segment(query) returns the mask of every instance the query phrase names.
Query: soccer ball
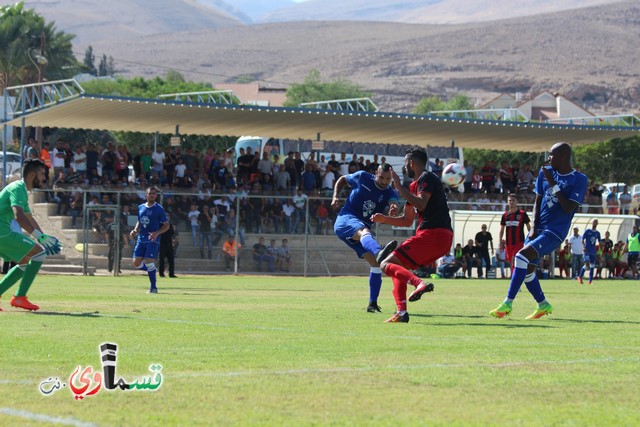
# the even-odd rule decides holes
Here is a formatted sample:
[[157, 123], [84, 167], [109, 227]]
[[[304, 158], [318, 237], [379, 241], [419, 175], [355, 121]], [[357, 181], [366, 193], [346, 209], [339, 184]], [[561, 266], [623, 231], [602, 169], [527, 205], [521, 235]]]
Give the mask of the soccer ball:
[[456, 187], [462, 184], [466, 177], [466, 168], [458, 163], [451, 163], [446, 166], [443, 170], [441, 179], [443, 183], [447, 185], [452, 187]]

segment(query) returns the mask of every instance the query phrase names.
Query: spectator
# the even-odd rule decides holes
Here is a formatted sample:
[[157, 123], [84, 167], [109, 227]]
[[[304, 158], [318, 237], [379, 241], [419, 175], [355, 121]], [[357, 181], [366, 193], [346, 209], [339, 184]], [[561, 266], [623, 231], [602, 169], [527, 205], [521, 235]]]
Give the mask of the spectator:
[[235, 241], [235, 235], [230, 233], [227, 240], [223, 245], [222, 249], [225, 263], [225, 268], [228, 272], [231, 268], [231, 266], [234, 261], [238, 261], [237, 262], [238, 271], [240, 268], [239, 250], [242, 246]]
[[199, 224], [198, 219], [200, 212], [195, 204], [191, 204], [190, 210], [187, 215], [190, 224], [190, 228], [192, 233], [192, 242], [194, 247], [197, 246], [197, 239], [199, 228]]
[[290, 175], [286, 170], [283, 164], [279, 166], [278, 171], [276, 175], [276, 180], [275, 185], [277, 191], [283, 191], [288, 190], [291, 186], [291, 179]]
[[557, 249], [558, 255], [558, 261], [559, 275], [561, 279], [563, 277], [563, 273], [566, 278], [570, 278], [571, 276], [570, 270], [572, 259], [571, 251], [570, 246], [567, 239], [563, 247]]
[[316, 234], [323, 234], [328, 235], [332, 234], [332, 222], [329, 217], [329, 213], [327, 208], [322, 200], [317, 200], [316, 203], [315, 216], [317, 220]]
[[288, 239], [284, 238], [286, 239], [282, 239], [282, 245], [277, 249], [276, 267], [279, 271], [288, 272], [290, 271], [290, 263], [291, 259], [290, 252], [288, 246]]
[[73, 157], [73, 165], [72, 169], [76, 172], [82, 173], [86, 173], [87, 169], [87, 155], [85, 152], [84, 146], [79, 145], [76, 147], [76, 151]]
[[257, 168], [258, 172], [262, 175], [261, 178], [263, 179], [265, 175], [271, 175], [272, 173], [273, 167], [273, 163], [270, 159], [269, 157], [269, 153], [265, 151], [264, 153], [263, 151], [263, 157], [259, 160], [257, 164]]
[[308, 196], [302, 192], [302, 188], [298, 188], [296, 193], [297, 194], [293, 196], [292, 201], [295, 208], [293, 220], [292, 233], [297, 233], [297, 228], [302, 217], [303, 219], [306, 215], [305, 207], [308, 200]]
[[513, 186], [512, 177], [512, 171], [507, 162], [502, 160], [499, 170], [498, 169], [499, 178], [502, 184], [502, 192], [505, 194], [510, 194], [514, 190]]
[[622, 194], [619, 195], [620, 213], [622, 215], [629, 215], [631, 211], [632, 197], [630, 193], [629, 194], [629, 189], [627, 185], [625, 185]]
[[72, 199], [70, 203], [70, 208], [69, 213], [72, 218], [72, 223], [71, 225], [74, 230], [76, 228], [77, 218], [82, 215], [83, 209], [83, 196], [81, 192], [77, 190], [74, 194]]
[[579, 229], [575, 226], [573, 229], [573, 234], [568, 240], [572, 256], [571, 267], [572, 265], [572, 277], [573, 279], [577, 278], [579, 272], [582, 264], [583, 254], [583, 245], [582, 238], [579, 233]]
[[606, 198], [607, 212], [609, 214], [618, 214], [619, 212], [619, 206], [618, 197], [614, 187], [613, 191], [609, 192], [609, 193]]
[[258, 243], [254, 244], [253, 249], [253, 258], [257, 263], [257, 267], [258, 271], [262, 271], [262, 262], [266, 262], [268, 269], [268, 271], [273, 272], [275, 268], [274, 266], [275, 258], [267, 252], [267, 248], [264, 243], [265, 241], [264, 237], [260, 237]]
[[292, 233], [292, 227], [293, 223], [292, 221], [295, 210], [295, 206], [292, 205], [291, 199], [286, 199], [284, 204], [282, 206], [282, 210], [284, 214], [283, 218], [286, 228], [285, 233]]
[[[491, 248], [491, 255], [494, 251], [493, 241], [491, 233], [487, 231], [487, 224], [482, 224], [480, 232], [476, 234], [475, 238], [475, 242], [478, 252], [480, 259], [484, 261], [486, 269], [486, 274], [485, 278], [488, 278], [490, 270], [492, 266], [491, 257], [489, 253], [489, 245]], [[480, 271], [479, 278], [482, 278], [482, 274]]]
[[464, 182], [464, 192], [465, 194], [469, 194], [473, 192], [472, 182], [473, 178], [473, 175], [476, 170], [473, 166], [468, 163], [468, 160], [464, 160], [463, 166], [464, 166], [466, 173], [465, 179]]
[[443, 256], [438, 260], [437, 271], [438, 276], [442, 278], [453, 278], [455, 273], [460, 269], [460, 265], [456, 261], [454, 256], [449, 252]]
[[200, 231], [200, 256], [203, 260], [205, 256], [204, 249], [205, 242], [206, 240], [208, 258], [212, 260], [212, 238], [211, 221], [211, 217], [209, 211], [205, 206], [201, 206], [199, 210], [200, 212], [197, 218], [199, 231]]
[[500, 278], [503, 279], [508, 277], [505, 274], [505, 267], [510, 267], [510, 263], [507, 259], [506, 252], [506, 242], [503, 240], [500, 242], [498, 250], [495, 251], [496, 263], [496, 267], [500, 268], [501, 275]]
[[469, 239], [467, 245], [462, 248], [462, 252], [464, 260], [464, 267], [466, 267], [467, 277], [472, 279], [472, 268], [475, 266], [477, 269], [477, 273], [478, 277], [482, 277], [481, 262], [478, 256], [478, 251], [474, 244], [474, 240]]
[[528, 194], [531, 193], [533, 187], [534, 177], [533, 173], [531, 171], [531, 163], [526, 163], [523, 167], [518, 174], [518, 193]]

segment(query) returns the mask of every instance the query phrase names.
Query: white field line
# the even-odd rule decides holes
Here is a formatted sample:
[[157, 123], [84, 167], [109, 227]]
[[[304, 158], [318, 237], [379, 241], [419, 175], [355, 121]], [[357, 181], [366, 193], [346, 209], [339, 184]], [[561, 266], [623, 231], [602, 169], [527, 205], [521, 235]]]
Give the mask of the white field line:
[[[306, 334], [338, 336], [345, 336], [366, 339], [381, 339], [385, 340], [390, 339], [417, 340], [444, 342], [454, 341], [475, 342], [487, 343], [487, 340], [483, 338], [477, 339], [470, 337], [460, 337], [458, 336], [449, 338], [425, 336], [410, 336], [402, 335], [362, 334], [354, 332], [329, 332], [325, 330], [317, 330], [249, 325], [210, 322], [194, 321], [179, 319], [153, 318], [122, 315], [96, 314], [96, 317], [119, 319], [126, 319], [146, 321], [157, 323], [166, 323], [192, 325], [207, 326], [217, 328], [235, 329], [242, 330], [275, 331]], [[545, 343], [545, 346], [567, 347], [576, 348], [620, 350], [640, 351], [640, 346], [614, 346], [595, 344], [577, 345], [573, 343], [566, 344], [556, 343]], [[501, 343], [517, 345], [540, 345], [539, 341], [509, 340], [493, 340], [492, 345], [497, 342]]]
[[[167, 377], [176, 378], [209, 377], [263, 376], [296, 375], [328, 373], [374, 372], [379, 371], [400, 371], [420, 369], [424, 370], [433, 369], [454, 369], [485, 368], [499, 369], [548, 365], [606, 364], [633, 362], [640, 362], [640, 357], [618, 358], [604, 357], [606, 358], [596, 358], [565, 360], [536, 360], [512, 362], [484, 363], [440, 363], [405, 365], [373, 366], [357, 367], [311, 368], [276, 370], [237, 371], [221, 372], [208, 372], [178, 373], [167, 375]], [[37, 381], [15, 380], [0, 380], [1, 384], [37, 384]], [[0, 413], [6, 410], [11, 408], [0, 408]]]
[[[78, 427], [97, 427], [96, 424], [86, 422], [71, 418], [54, 417], [47, 415], [30, 412], [13, 408], [0, 407], [0, 414], [26, 419], [30, 421], [42, 422], [43, 423], [67, 425]], [[16, 423], [17, 426], [20, 423]]]
[[275, 370], [239, 371], [224, 372], [178, 373], [170, 376], [175, 378], [188, 377], [219, 377], [285, 375], [298, 375], [324, 373], [340, 373], [363, 372], [388, 371], [400, 371], [422, 369], [448, 369], [491, 368], [498, 369], [518, 367], [525, 367], [541, 365], [564, 365], [587, 364], [602, 364], [630, 362], [640, 362], [640, 357], [635, 357], [631, 358], [599, 358], [568, 360], [540, 360], [516, 362], [486, 363], [470, 363], [452, 364], [442, 363], [407, 365], [375, 366], [363, 367], [346, 367]]

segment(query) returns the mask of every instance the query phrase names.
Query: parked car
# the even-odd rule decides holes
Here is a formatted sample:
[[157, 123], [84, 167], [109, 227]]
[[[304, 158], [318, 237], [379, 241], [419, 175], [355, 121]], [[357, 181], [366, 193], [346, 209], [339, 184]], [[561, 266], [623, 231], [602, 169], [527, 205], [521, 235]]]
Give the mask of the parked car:
[[[19, 173], [21, 166], [21, 157], [19, 154], [12, 152], [6, 152], [6, 171], [4, 173], [7, 178], [11, 177], [15, 172]], [[0, 149], [0, 171], [2, 171], [4, 164], [4, 154]]]

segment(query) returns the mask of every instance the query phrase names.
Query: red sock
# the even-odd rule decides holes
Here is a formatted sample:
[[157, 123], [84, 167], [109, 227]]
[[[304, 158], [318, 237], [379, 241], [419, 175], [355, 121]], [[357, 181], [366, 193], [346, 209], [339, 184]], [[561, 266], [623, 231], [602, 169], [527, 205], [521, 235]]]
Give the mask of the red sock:
[[398, 311], [406, 311], [407, 307], [406, 301], [407, 299], [406, 292], [407, 294], [407, 282], [396, 278], [392, 278], [393, 286], [393, 294], [396, 304]]
[[403, 282], [405, 284], [408, 282], [412, 284], [415, 288], [422, 283], [421, 279], [400, 265], [391, 263], [386, 265], [384, 273], [389, 276]]

